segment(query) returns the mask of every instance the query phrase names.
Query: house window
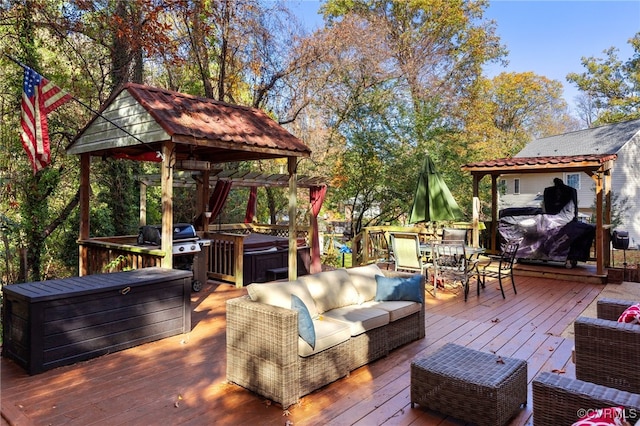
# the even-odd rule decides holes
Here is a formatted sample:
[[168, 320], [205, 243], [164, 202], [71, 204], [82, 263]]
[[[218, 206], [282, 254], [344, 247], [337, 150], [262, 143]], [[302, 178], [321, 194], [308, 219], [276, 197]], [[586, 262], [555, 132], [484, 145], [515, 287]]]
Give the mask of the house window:
[[500, 179], [499, 181], [498, 188], [500, 195], [505, 195], [507, 192], [507, 184], [505, 179]]
[[520, 194], [520, 180], [519, 178], [515, 178], [514, 181], [514, 194]]
[[566, 182], [567, 185], [577, 190], [580, 189], [580, 174], [576, 173], [577, 174], [566, 174], [565, 178]]

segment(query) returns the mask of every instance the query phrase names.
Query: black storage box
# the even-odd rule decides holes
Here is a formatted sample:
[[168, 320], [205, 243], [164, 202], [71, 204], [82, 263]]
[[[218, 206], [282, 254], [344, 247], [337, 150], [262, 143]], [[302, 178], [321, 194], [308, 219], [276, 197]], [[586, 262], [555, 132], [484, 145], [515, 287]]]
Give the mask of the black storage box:
[[617, 230], [612, 233], [612, 244], [614, 249], [627, 250], [629, 246], [629, 237], [628, 232], [624, 231], [617, 231]]
[[190, 331], [191, 327], [191, 310], [190, 301], [192, 273], [188, 271], [153, 267], [121, 272], [4, 286], [3, 333], [2, 355], [14, 360], [32, 375], [55, 367], [71, 364], [98, 356]]

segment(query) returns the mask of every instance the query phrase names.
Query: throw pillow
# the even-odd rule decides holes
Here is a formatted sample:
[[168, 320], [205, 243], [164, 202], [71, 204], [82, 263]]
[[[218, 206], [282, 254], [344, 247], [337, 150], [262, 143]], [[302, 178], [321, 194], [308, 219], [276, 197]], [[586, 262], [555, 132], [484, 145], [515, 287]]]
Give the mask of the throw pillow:
[[626, 424], [625, 419], [624, 407], [609, 407], [605, 408], [586, 410], [586, 414], [571, 426], [600, 426], [611, 425], [622, 426]]
[[375, 276], [377, 286], [376, 291], [375, 301], [414, 301], [419, 303], [423, 303], [423, 295], [421, 291], [421, 283], [422, 275], [416, 274], [410, 277], [388, 277], [380, 275]]
[[618, 322], [630, 323], [635, 324], [640, 324], [640, 303], [631, 306], [624, 311], [619, 318]]
[[311, 316], [307, 307], [299, 297], [295, 295], [291, 295], [291, 309], [298, 311], [298, 332], [300, 337], [314, 349], [315, 349], [316, 339], [315, 328]]

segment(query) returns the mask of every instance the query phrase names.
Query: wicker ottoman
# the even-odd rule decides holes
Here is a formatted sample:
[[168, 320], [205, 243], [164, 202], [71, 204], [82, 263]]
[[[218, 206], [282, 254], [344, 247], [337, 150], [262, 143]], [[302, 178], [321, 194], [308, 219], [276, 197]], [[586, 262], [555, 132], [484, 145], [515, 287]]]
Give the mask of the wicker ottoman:
[[411, 365], [411, 408], [416, 403], [423, 407], [428, 408], [453, 417], [480, 425], [488, 425], [493, 426], [506, 424], [527, 402], [527, 366], [526, 361], [510, 358], [500, 357], [494, 354], [478, 351], [454, 344], [448, 343], [434, 353], [425, 358], [415, 360]]

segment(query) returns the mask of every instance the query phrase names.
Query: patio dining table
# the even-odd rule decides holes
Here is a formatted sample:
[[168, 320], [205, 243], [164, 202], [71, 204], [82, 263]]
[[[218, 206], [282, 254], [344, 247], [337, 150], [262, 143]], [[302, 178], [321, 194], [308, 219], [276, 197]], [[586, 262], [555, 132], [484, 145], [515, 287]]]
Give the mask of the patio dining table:
[[[465, 245], [464, 250], [468, 261], [476, 261], [480, 254], [485, 253], [486, 249], [482, 247], [476, 247]], [[420, 250], [422, 255], [428, 259], [431, 259], [432, 248], [434, 243], [440, 243], [439, 240], [438, 242], [424, 243], [420, 243]]]
[[[465, 291], [465, 302], [469, 287], [469, 280], [475, 275], [478, 279], [478, 285], [480, 285], [478, 266], [479, 256], [487, 250], [482, 247], [476, 247], [448, 242], [446, 242], [445, 244], [464, 248], [465, 260], [463, 279], [463, 284]], [[427, 259], [426, 262], [435, 268], [432, 252], [433, 250], [433, 244], [442, 244], [440, 241], [434, 241], [430, 243], [420, 243], [420, 249], [423, 257]], [[438, 283], [434, 282], [434, 291]], [[434, 275], [433, 277], [434, 281], [436, 279]]]

